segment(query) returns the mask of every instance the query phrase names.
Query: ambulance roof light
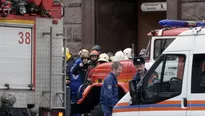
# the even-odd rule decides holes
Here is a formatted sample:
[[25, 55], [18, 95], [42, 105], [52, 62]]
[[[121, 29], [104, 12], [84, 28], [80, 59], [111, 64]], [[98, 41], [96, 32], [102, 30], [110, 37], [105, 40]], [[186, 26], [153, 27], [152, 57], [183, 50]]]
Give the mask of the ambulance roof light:
[[198, 25], [199, 27], [202, 26], [204, 27], [205, 26], [205, 22], [200, 22]]
[[159, 23], [161, 26], [168, 27], [192, 27], [205, 26], [205, 22], [190, 21], [186, 21], [174, 20], [160, 20]]

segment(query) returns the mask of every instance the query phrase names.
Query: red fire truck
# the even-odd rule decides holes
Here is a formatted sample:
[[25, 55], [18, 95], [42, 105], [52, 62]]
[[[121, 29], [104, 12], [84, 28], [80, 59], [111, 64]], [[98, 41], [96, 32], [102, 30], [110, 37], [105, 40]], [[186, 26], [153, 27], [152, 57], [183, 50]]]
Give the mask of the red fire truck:
[[[0, 81], [0, 88], [1, 104], [0, 113], [9, 113], [21, 116], [27, 116], [29, 113], [33, 115], [46, 116], [61, 116], [64, 114], [66, 107], [66, 98], [65, 91], [66, 93], [65, 74], [65, 62], [63, 62], [64, 55], [62, 55], [62, 48], [65, 44], [65, 38], [63, 35], [63, 19], [64, 11], [63, 5], [60, 1], [56, 0], [0, 0]], [[3, 107], [9, 104], [10, 112]]]

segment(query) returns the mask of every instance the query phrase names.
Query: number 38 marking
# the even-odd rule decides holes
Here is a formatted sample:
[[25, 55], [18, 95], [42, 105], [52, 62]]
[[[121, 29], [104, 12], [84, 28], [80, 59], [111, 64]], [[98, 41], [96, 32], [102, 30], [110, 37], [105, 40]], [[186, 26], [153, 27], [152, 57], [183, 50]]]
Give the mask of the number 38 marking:
[[19, 34], [20, 38], [20, 40], [18, 40], [19, 44], [23, 44], [25, 41], [26, 44], [30, 44], [31, 42], [31, 36], [30, 32], [26, 32], [25, 34], [22, 32], [17, 33]]

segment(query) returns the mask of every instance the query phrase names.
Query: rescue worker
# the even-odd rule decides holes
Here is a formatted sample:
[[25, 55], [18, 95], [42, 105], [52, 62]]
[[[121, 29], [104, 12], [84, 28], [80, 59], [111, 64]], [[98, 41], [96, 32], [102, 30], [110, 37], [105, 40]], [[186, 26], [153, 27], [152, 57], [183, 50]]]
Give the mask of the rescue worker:
[[132, 59], [133, 57], [133, 50], [130, 48], [126, 48], [126, 50], [125, 48], [123, 52], [124, 54], [127, 58], [128, 59]]
[[14, 104], [15, 104], [17, 100], [15, 94], [16, 93], [7, 92], [3, 92], [1, 98], [0, 116], [36, 116], [38, 112], [37, 108], [35, 106], [31, 108], [27, 108], [27, 111], [26, 111], [19, 109], [14, 108]]
[[111, 63], [112, 62], [114, 61], [114, 56], [112, 56], [109, 58]]
[[[66, 61], [66, 85], [68, 86], [70, 83], [70, 72], [71, 68], [75, 62], [74, 58], [73, 57], [70, 53], [69, 49], [66, 47], [66, 53], [65, 57]], [[62, 48], [62, 54], [64, 54], [64, 48]]]
[[82, 53], [88, 53], [89, 55], [89, 51], [85, 49], [83, 49], [79, 51], [78, 55], [79, 57], [75, 62], [73, 66], [79, 65], [82, 61], [82, 59], [80, 57]]
[[82, 62], [81, 61], [78, 65], [74, 65], [71, 69], [71, 73], [72, 73], [70, 78], [71, 82], [70, 86], [71, 90], [71, 98], [72, 102], [75, 102], [73, 103], [77, 102], [78, 98], [77, 97], [79, 87], [84, 83], [87, 70], [88, 66], [89, 53], [85, 52], [83, 52], [80, 57]]
[[90, 56], [89, 67], [91, 69], [97, 66], [97, 62], [99, 57], [99, 52], [95, 50], [94, 50], [90, 52]]
[[118, 51], [115, 53], [114, 60], [115, 61], [125, 60], [125, 56], [123, 52], [122, 51]]
[[134, 77], [135, 82], [136, 80], [136, 84], [137, 82], [138, 84], [147, 71], [147, 69], [145, 67], [145, 62], [144, 58], [140, 57], [137, 57], [133, 59], [133, 63], [136, 68], [137, 72], [135, 76]]
[[96, 45], [92, 47], [91, 51], [95, 50], [98, 51], [99, 54], [103, 53], [102, 52], [102, 51], [101, 47], [98, 45]]
[[16, 102], [16, 98], [14, 93], [12, 93], [4, 92], [1, 97], [1, 108], [4, 107], [8, 107], [9, 108], [13, 107], [13, 106]]
[[107, 55], [110, 57], [114, 56], [112, 52], [108, 52]]
[[68, 87], [70, 83], [70, 78], [71, 72], [70, 72], [73, 65], [74, 65], [75, 61], [74, 56], [73, 58], [72, 54], [69, 54], [72, 56], [67, 60], [66, 65], [66, 83]]
[[113, 53], [112, 52], [108, 52], [107, 54], [109, 57], [109, 62], [112, 62], [114, 57]]
[[140, 53], [139, 54], [140, 57], [144, 57], [145, 59], [146, 55], [146, 49], [141, 49]]
[[109, 62], [109, 57], [106, 53], [102, 53], [102, 55], [101, 53], [98, 60], [98, 64], [100, 64], [104, 63]]
[[83, 49], [78, 52], [79, 57], [80, 57], [82, 53], [86, 52], [89, 53], [89, 51], [85, 49]]
[[[139, 83], [144, 76], [146, 74], [147, 70], [145, 67], [145, 59], [142, 57], [137, 57], [133, 59], [133, 64], [135, 65], [137, 72], [135, 76], [134, 77], [135, 82], [136, 80], [136, 83]], [[149, 81], [149, 83], [155, 83], [159, 82], [158, 75], [157, 73], [154, 73], [154, 76], [153, 74]]]
[[99, 55], [98, 51], [94, 50], [92, 51], [91, 51], [90, 55], [90, 59], [87, 73], [87, 80], [89, 84], [91, 82], [91, 78], [93, 70], [92, 69], [96, 67], [98, 62]]
[[113, 62], [112, 66], [112, 70], [107, 76], [104, 80], [104, 82], [101, 88], [100, 101], [101, 107], [104, 114], [104, 116], [111, 116], [112, 114], [112, 110], [115, 105], [118, 101], [119, 100], [118, 97], [118, 83], [117, 78], [120, 74], [122, 71], [122, 64], [121, 66], [120, 62], [116, 61], [114, 62]]

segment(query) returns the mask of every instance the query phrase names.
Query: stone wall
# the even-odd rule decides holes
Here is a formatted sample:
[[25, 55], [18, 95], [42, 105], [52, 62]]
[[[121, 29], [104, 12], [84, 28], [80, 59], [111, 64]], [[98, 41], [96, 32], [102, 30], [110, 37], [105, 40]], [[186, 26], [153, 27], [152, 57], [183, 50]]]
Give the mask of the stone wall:
[[82, 20], [81, 22], [82, 15], [81, 6], [82, 6], [81, 4], [82, 0], [62, 0], [64, 4], [65, 8], [64, 22], [64, 26], [66, 30], [66, 37], [69, 39], [67, 43], [68, 43], [67, 46], [70, 50], [71, 53], [75, 55], [76, 54], [78, 53], [79, 49], [81, 49], [81, 24]]
[[181, 0], [181, 17], [179, 17], [183, 20], [205, 20], [205, 11], [204, 13], [205, 5], [205, 0]]

